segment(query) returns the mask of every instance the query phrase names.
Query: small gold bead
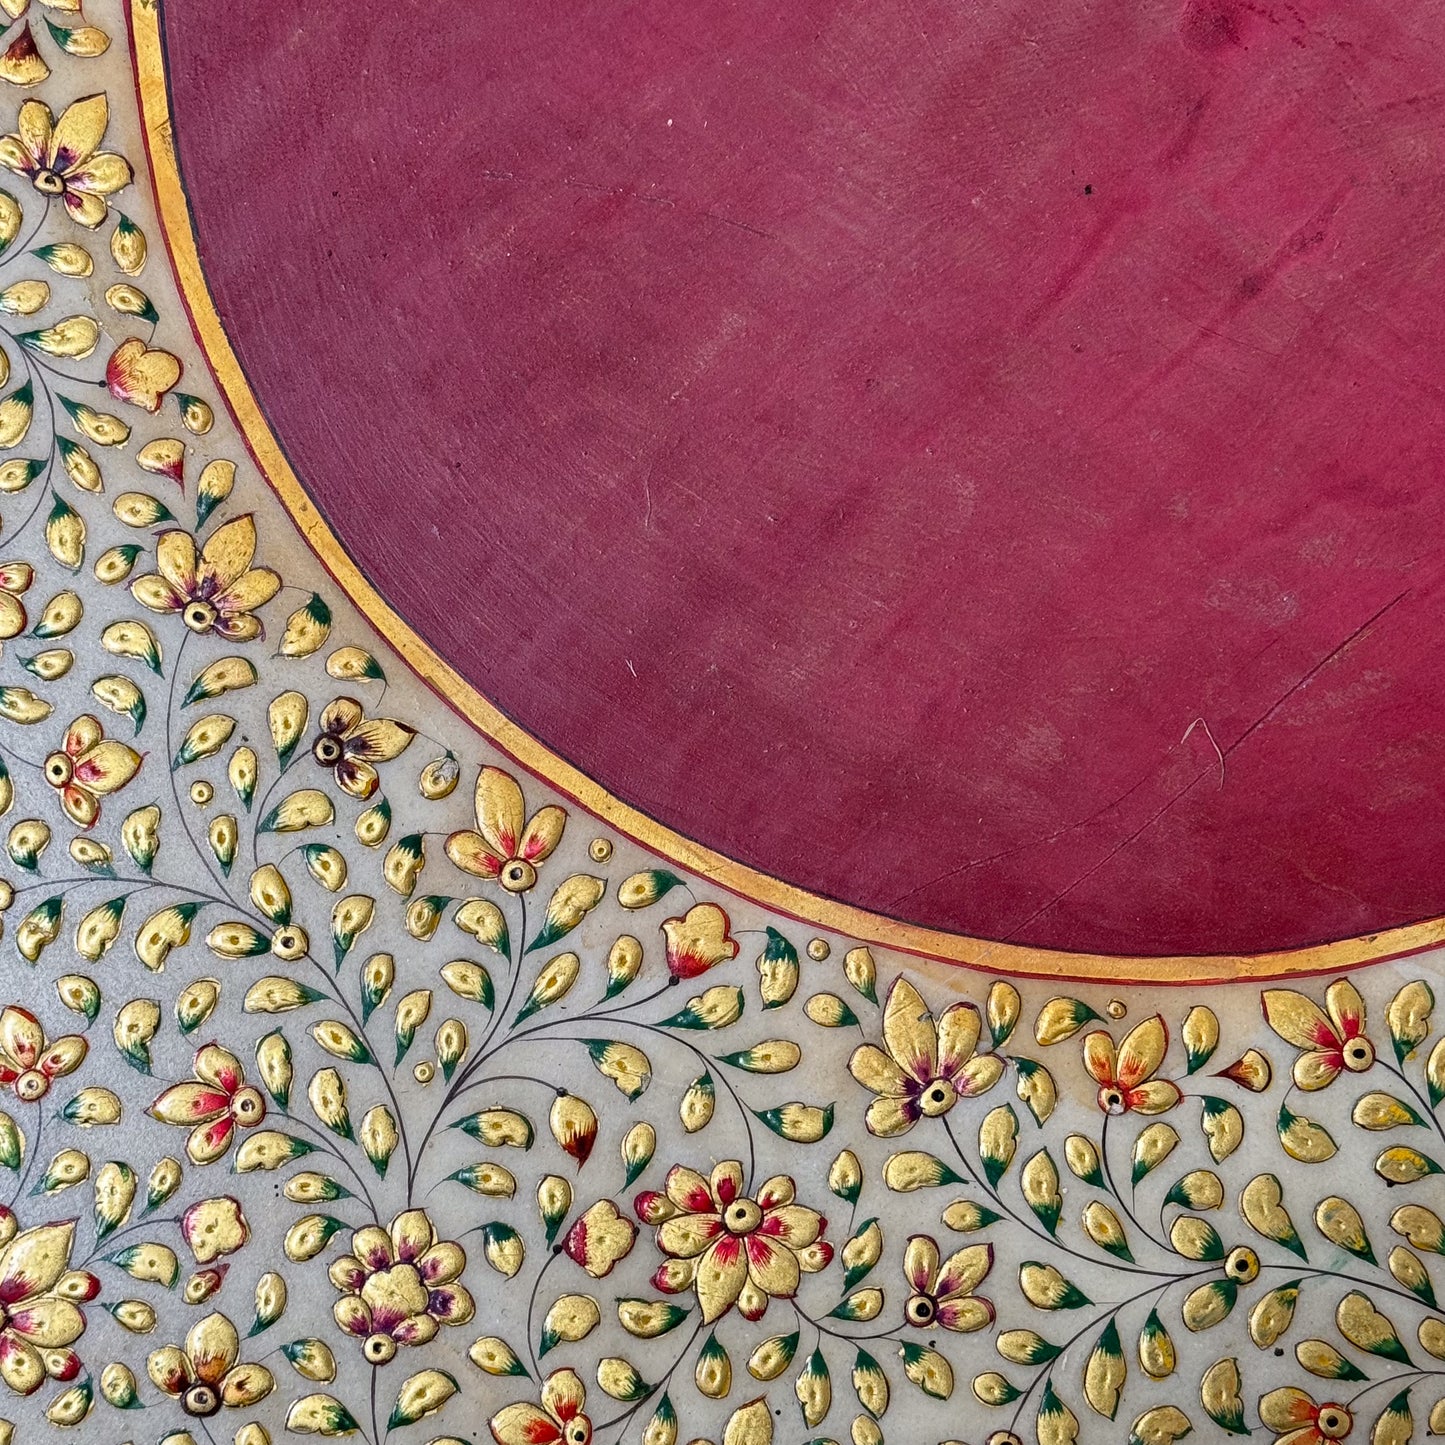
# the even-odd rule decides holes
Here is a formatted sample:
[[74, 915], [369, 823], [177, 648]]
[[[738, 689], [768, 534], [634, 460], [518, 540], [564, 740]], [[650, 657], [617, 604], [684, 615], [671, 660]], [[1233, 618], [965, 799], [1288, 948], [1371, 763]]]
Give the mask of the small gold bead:
[[208, 806], [214, 797], [214, 788], [210, 782], [203, 780], [198, 780], [191, 785], [189, 792], [190, 799], [196, 805], [201, 807]]
[[589, 855], [594, 862], [605, 863], [611, 858], [613, 851], [613, 843], [608, 839], [599, 837], [592, 840], [589, 846]]
[[1124, 1018], [1127, 1012], [1127, 1006], [1122, 1000], [1114, 999], [1108, 1002], [1106, 1009], [1108, 1016], [1116, 1021]]
[[7, 909], [14, 903], [14, 888], [8, 881], [0, 880], [0, 911]]
[[429, 1084], [435, 1076], [435, 1065], [430, 1061], [423, 1061], [416, 1064], [413, 1070], [413, 1076], [417, 1083], [424, 1085]]
[[827, 941], [821, 938], [815, 937], [809, 941], [806, 947], [807, 957], [816, 962], [824, 961], [830, 956], [831, 948]]

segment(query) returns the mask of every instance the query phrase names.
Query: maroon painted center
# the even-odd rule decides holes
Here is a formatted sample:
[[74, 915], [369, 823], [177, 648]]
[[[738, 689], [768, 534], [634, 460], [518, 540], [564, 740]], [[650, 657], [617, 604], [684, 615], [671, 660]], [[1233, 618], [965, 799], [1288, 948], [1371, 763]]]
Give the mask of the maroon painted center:
[[1041, 945], [1138, 952], [1262, 950], [1357, 934], [1445, 911], [1442, 480], [1445, 470], [1445, 98], [1437, 23], [1426, 0], [1126, 0], [1023, 8], [1000, 0], [566, 0], [491, 0], [437, 9], [358, 0], [337, 7], [166, 0], [177, 134], [207, 272], [242, 361], [307, 487], [378, 588], [437, 650], [515, 719], [627, 801], [720, 851], [811, 889], [917, 922]]

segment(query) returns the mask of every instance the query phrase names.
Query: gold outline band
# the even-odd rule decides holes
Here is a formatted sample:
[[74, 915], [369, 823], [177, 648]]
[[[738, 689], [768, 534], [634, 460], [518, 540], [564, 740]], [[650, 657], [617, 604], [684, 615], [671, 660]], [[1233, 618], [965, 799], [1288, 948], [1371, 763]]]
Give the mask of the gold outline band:
[[159, 0], [128, 0], [128, 16], [142, 124], [162, 236], [197, 340], [258, 467], [314, 553], [357, 608], [439, 698], [522, 767], [612, 827], [675, 864], [732, 893], [816, 927], [895, 950], [1000, 974], [1125, 983], [1196, 984], [1338, 971], [1426, 950], [1445, 942], [1445, 918], [1435, 918], [1350, 939], [1255, 955], [1132, 956], [1074, 953], [985, 940], [910, 924], [808, 892], [727, 858], [654, 821], [611, 794], [514, 723], [439, 656], [382, 597], [348, 555], [299, 481], [250, 387], [225, 332], [204, 277], [190, 209], [175, 150]]

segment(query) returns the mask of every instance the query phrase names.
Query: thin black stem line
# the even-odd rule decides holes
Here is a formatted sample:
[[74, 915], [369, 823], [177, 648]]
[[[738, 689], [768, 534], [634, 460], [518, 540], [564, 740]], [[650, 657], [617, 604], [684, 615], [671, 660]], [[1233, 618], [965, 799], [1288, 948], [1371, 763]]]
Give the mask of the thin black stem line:
[[1133, 1187], [1131, 1183], [1131, 1201], [1126, 1201], [1114, 1180], [1109, 1153], [1109, 1137], [1110, 1125], [1114, 1116], [1105, 1114], [1101, 1130], [1101, 1143], [1100, 1154], [1106, 1185], [1128, 1220], [1138, 1229], [1142, 1236], [1160, 1249], [1173, 1254], [1172, 1249], [1163, 1239], [1157, 1238], [1139, 1218], [1132, 1204]]
[[343, 1165], [359, 1188], [374, 1221], [380, 1222], [380, 1214], [365, 1177], [324, 1132], [288, 1109], [283, 1111], [281, 1116], [290, 1125], [300, 1128], [310, 1135], [324, 1151]]
[[187, 645], [192, 634], [186, 629], [172, 658], [166, 709], [164, 765], [167, 769], [176, 812], [193, 853], [203, 861], [209, 874], [222, 894], [228, 894], [228, 885], [209, 849], [202, 847], [191, 827], [189, 819], [182, 806], [178, 771], [173, 765], [175, 754], [174, 735], [176, 690]]
[[[943, 1120], [945, 1131], [959, 1160], [963, 1165], [973, 1183], [1017, 1225], [1052, 1249], [1060, 1250], [1090, 1267], [1097, 1268], [1106, 1262], [1087, 1255], [1047, 1232], [1038, 1222], [1020, 1214], [979, 1173], [955, 1136], [951, 1121], [944, 1115]], [[1107, 1269], [1157, 1278], [1164, 1277], [1165, 1272], [1111, 1258], [1107, 1263]]]
[[704, 1325], [700, 1314], [693, 1330], [669, 1368], [661, 1378], [650, 1387], [649, 1393], [624, 1412], [594, 1426], [594, 1440], [603, 1432], [619, 1426], [624, 1428], [651, 1399], [660, 1394], [665, 1394], [674, 1374], [688, 1356]]
[[473, 1057], [458, 1071], [428, 1123], [417, 1149], [415, 1167], [408, 1168], [407, 1197], [409, 1204], [413, 1197], [420, 1165], [429, 1144], [443, 1116], [461, 1092], [468, 1080], [484, 1062], [499, 1050], [491, 1047], [492, 1041], [504, 1017], [510, 1014], [521, 972], [521, 963], [526, 949], [526, 895], [519, 895], [520, 917], [517, 942], [512, 946], [516, 956], [508, 958], [511, 975], [506, 995], [500, 1007], [496, 1009]]
[[19, 1201], [29, 1180], [40, 1151], [40, 1141], [43, 1130], [44, 1113], [37, 1111], [35, 1127], [32, 1140], [27, 1141], [26, 1158], [9, 1205], [12, 1210]]
[[[374, 1066], [374, 1071], [379, 1078], [390, 1102], [398, 1133], [403, 1149], [408, 1181], [412, 1178], [413, 1171], [412, 1154], [404, 1117], [393, 1083], [382, 1063], [380, 1057], [356, 1011], [342, 989], [338, 986], [333, 997], [346, 1012], [359, 1037], [365, 1042]], [[335, 979], [312, 953], [308, 952], [305, 957], [325, 980], [335, 983]], [[410, 1184], [408, 1183], [407, 1199], [410, 1204]]]
[[1424, 1112], [1425, 1117], [1439, 1138], [1445, 1142], [1445, 1129], [1435, 1111], [1415, 1084], [1404, 1073], [1401, 1069], [1382, 1060], [1377, 1060], [1385, 1071], [1400, 1081], [1411, 1094]]
[[1018, 1398], [1010, 1423], [1010, 1430], [1016, 1430], [1019, 1419], [1028, 1401], [1040, 1384], [1051, 1380], [1055, 1368], [1078, 1341], [1103, 1323], [1112, 1322], [1123, 1310], [1152, 1295], [1151, 1308], [1157, 1309], [1159, 1300], [1173, 1286], [1197, 1277], [1197, 1273], [1168, 1280], [1157, 1286], [1141, 1290], [1124, 1300], [1112, 1305], [1105, 1311], [1093, 1316], [1061, 1345], [1049, 1361], [1046, 1368], [1040, 1369]]

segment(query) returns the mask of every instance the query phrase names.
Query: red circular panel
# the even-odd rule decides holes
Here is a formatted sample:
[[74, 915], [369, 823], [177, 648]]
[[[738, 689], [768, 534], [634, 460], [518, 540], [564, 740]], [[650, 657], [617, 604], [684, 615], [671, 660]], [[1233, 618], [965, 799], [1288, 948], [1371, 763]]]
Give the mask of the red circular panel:
[[305, 482], [350, 551], [417, 630], [507, 712], [618, 795], [692, 837], [794, 883], [912, 921], [1028, 943], [1111, 952], [1257, 951], [1361, 933], [1445, 911], [1440, 520], [1445, 462], [1445, 102], [1437, 27], [1424, 0], [1204, 0], [1021, 7], [998, 0], [724, 0], [681, 8], [670, 0], [489, 0], [437, 10], [359, 0], [338, 7], [166, 0], [177, 138], [208, 276], [243, 363]]

